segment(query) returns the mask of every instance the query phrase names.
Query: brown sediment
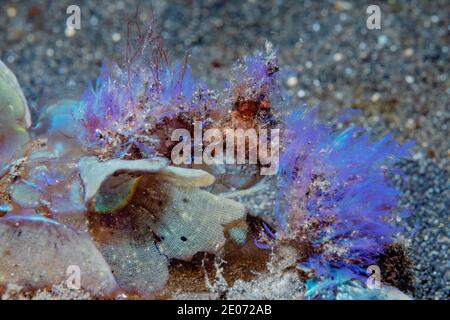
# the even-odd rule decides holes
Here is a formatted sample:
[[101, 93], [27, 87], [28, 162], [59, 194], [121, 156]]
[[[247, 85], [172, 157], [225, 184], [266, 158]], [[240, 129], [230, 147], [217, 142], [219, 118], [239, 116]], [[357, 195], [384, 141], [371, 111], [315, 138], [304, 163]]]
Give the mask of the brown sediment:
[[254, 279], [257, 273], [263, 272], [267, 270], [267, 262], [269, 261], [271, 250], [266, 250], [258, 248], [254, 243], [254, 239], [259, 239], [263, 230], [260, 226], [261, 226], [262, 219], [249, 215], [248, 214], [246, 222], [248, 226], [248, 233], [244, 245], [240, 245], [233, 241], [229, 240], [225, 243], [223, 260], [227, 262], [223, 266], [223, 275], [228, 284], [232, 286], [236, 280], [241, 280], [248, 281]]
[[412, 271], [412, 264], [405, 247], [401, 244], [397, 243], [393, 243], [385, 246], [383, 253], [378, 258], [377, 264], [380, 268], [381, 272], [382, 282], [389, 284], [406, 293], [414, 293], [414, 277]]
[[259, 104], [257, 101], [247, 100], [239, 100], [235, 102], [234, 108], [236, 112], [235, 115], [241, 118], [245, 121], [250, 121], [254, 120], [259, 110]]
[[169, 266], [169, 278], [163, 290], [156, 294], [157, 299], [170, 299], [175, 295], [181, 293], [201, 293], [208, 292], [205, 282], [205, 272], [207, 273], [209, 278], [212, 279], [215, 277], [215, 273], [214, 262], [215, 256], [212, 254], [202, 252], [195, 254], [191, 261], [178, 260], [176, 259], [172, 260]]

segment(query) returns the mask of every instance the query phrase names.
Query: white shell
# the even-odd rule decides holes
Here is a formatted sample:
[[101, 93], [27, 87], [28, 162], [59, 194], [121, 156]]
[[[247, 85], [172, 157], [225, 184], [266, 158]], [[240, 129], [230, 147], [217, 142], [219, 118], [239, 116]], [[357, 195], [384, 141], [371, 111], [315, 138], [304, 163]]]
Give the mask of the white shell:
[[[28, 129], [31, 125], [31, 115], [24, 95], [21, 89], [16, 77], [10, 69], [0, 60], [0, 122], [11, 120], [16, 120], [21, 125]], [[7, 113], [11, 113], [12, 119], [5, 116]]]
[[51, 287], [56, 284], [65, 284], [69, 276], [68, 271], [71, 267], [80, 269], [80, 288], [97, 295], [109, 294], [116, 290], [116, 283], [109, 266], [93, 243], [86, 234], [78, 232], [71, 228], [54, 221], [38, 216], [12, 216], [0, 218], [0, 285], [13, 284], [34, 289]]
[[91, 156], [81, 158], [78, 164], [80, 175], [84, 188], [84, 198], [86, 203], [95, 196], [104, 181], [106, 180], [115, 173], [120, 171], [127, 172], [156, 172], [167, 166], [168, 160], [164, 158], [145, 159], [137, 160], [123, 160], [117, 159], [101, 162], [95, 157]]

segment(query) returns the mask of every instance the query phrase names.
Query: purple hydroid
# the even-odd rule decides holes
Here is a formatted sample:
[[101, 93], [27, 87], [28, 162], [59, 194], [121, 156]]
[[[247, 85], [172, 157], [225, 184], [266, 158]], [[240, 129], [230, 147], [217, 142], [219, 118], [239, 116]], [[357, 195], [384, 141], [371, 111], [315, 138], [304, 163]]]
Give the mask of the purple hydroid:
[[[285, 107], [288, 100], [280, 80], [281, 76], [279, 70], [278, 59], [275, 50], [270, 42], [266, 42], [265, 51], [257, 51], [250, 55], [246, 56], [241, 60], [237, 61], [234, 66], [231, 78], [225, 89], [226, 99], [231, 99], [234, 109], [239, 109], [239, 103], [251, 101], [258, 104], [258, 111], [262, 111], [259, 117], [269, 114], [274, 115], [273, 111], [277, 110], [281, 110]], [[260, 121], [259, 125], [269, 122], [267, 121]]]
[[[280, 106], [284, 101], [277, 76], [278, 67], [275, 52], [268, 44], [265, 52], [258, 51], [235, 64], [231, 81], [222, 94], [207, 89], [205, 85], [193, 79], [186, 58], [182, 64], [169, 64], [159, 41], [154, 38], [140, 40], [133, 60], [127, 60], [122, 67], [112, 63], [104, 63], [97, 81], [86, 89], [76, 109], [74, 116], [80, 128], [79, 138], [84, 146], [106, 158], [122, 158], [137, 153], [139, 157], [149, 157], [158, 153], [160, 144], [166, 143], [165, 139], [171, 139], [161, 127], [166, 126], [190, 127], [194, 119], [203, 123], [205, 127], [228, 123], [229, 112], [241, 102], [250, 101], [267, 112], [271, 105]], [[176, 118], [183, 114], [185, 119]]]
[[275, 85], [278, 84], [278, 60], [276, 56], [276, 52], [272, 47], [270, 43], [266, 43], [266, 52], [256, 51], [253, 55], [245, 56], [242, 61], [238, 61], [234, 66], [232, 79], [231, 83], [232, 93], [236, 98], [241, 99], [256, 100], [261, 99], [261, 95], [273, 95]]
[[395, 163], [401, 158], [406, 156], [411, 143], [400, 146], [389, 134], [374, 143], [361, 128], [351, 126], [342, 131], [336, 131], [330, 126], [318, 123], [314, 111], [303, 111], [291, 115], [286, 123], [285, 137], [286, 147], [280, 158], [280, 189], [277, 203], [276, 212], [282, 237], [296, 239], [301, 243], [310, 243], [311, 253], [307, 261], [303, 261], [302, 266], [315, 271], [317, 276], [329, 273], [332, 268], [350, 269], [356, 272], [360, 268], [374, 263], [377, 255], [383, 250], [385, 245], [392, 243], [394, 235], [398, 230], [392, 220], [401, 209], [398, 207], [399, 193], [389, 182], [389, 175], [395, 171]]
[[188, 67], [178, 65], [171, 67], [164, 65], [159, 67], [158, 76], [156, 78], [149, 68], [137, 68], [133, 73], [130, 84], [126, 71], [115, 66], [102, 68], [102, 72], [95, 85], [86, 90], [80, 101], [76, 116], [84, 128], [81, 138], [83, 143], [89, 148], [102, 148], [112, 145], [117, 146], [113, 156], [121, 158], [121, 152], [125, 152], [130, 146], [138, 147], [141, 151], [145, 151], [140, 146], [154, 147], [157, 142], [153, 137], [152, 129], [166, 118], [175, 117], [178, 113], [212, 103], [205, 94], [200, 95], [207, 90], [201, 87], [195, 88], [192, 81]]
[[139, 152], [140, 156], [147, 157], [152, 155], [160, 142], [155, 132], [156, 126], [163, 123], [165, 119], [174, 118], [177, 114], [192, 110], [204, 110], [213, 106], [215, 102], [210, 93], [204, 85], [198, 85], [193, 81], [187, 60], [180, 64], [169, 64], [166, 55], [158, 38], [153, 37], [151, 29], [139, 39], [138, 47], [133, 54], [133, 59], [129, 58], [131, 54], [127, 52], [126, 61], [122, 67], [112, 63], [104, 63], [96, 83], [85, 90], [74, 116], [80, 125], [81, 130], [80, 137], [81, 142], [89, 149], [105, 150], [109, 157], [122, 158], [133, 150]]
[[[394, 236], [398, 230], [393, 221], [395, 214], [400, 214], [401, 209], [398, 205], [399, 191], [389, 183], [389, 175], [395, 172], [395, 163], [401, 158], [407, 156], [410, 143], [400, 146], [389, 134], [375, 142], [359, 127], [351, 126], [341, 131], [317, 122], [314, 110], [293, 113], [284, 122], [284, 149], [281, 154], [279, 195], [276, 204], [276, 213], [278, 221], [277, 240], [288, 239], [308, 247], [308, 258], [301, 265], [314, 270], [317, 276], [330, 274], [330, 270], [334, 268], [349, 270], [356, 273], [363, 267], [373, 263], [386, 245], [392, 243]], [[121, 158], [137, 152], [138, 157], [149, 157], [158, 153], [158, 147], [169, 139], [162, 127], [179, 128], [187, 123], [177, 117], [183, 113], [187, 114], [188, 126], [194, 118], [202, 120], [206, 127], [216, 124], [229, 124], [228, 114], [247, 120], [235, 123], [253, 126], [254, 114], [272, 115], [272, 107], [278, 112], [286, 101], [277, 75], [278, 63], [275, 54], [269, 44], [265, 53], [257, 52], [236, 64], [229, 86], [221, 96], [211, 92], [202, 85], [195, 85], [186, 62], [178, 65], [170, 65], [157, 40], [144, 38], [139, 45], [140, 50], [121, 67], [111, 64], [105, 64], [95, 85], [86, 90], [74, 115], [81, 126], [80, 141], [89, 149], [100, 150], [111, 158]], [[211, 120], [211, 110], [219, 110]], [[260, 123], [274, 125], [274, 121], [265, 121]]]

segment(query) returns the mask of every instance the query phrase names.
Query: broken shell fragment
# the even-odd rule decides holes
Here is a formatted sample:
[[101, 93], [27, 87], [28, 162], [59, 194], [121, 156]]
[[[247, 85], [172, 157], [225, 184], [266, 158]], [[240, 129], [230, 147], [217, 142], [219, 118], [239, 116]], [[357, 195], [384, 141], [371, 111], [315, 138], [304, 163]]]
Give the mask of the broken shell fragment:
[[103, 182], [105, 181], [114, 174], [118, 172], [156, 172], [168, 165], [168, 160], [164, 158], [159, 157], [151, 159], [131, 160], [125, 160], [115, 159], [102, 162], [95, 157], [91, 156], [89, 157], [82, 157], [78, 164], [79, 173], [85, 190], [85, 194], [84, 198], [86, 202], [93, 198], [100, 188]]
[[19, 181], [11, 185], [9, 192], [12, 200], [23, 208], [36, 208], [41, 205], [42, 202], [45, 197], [43, 191], [32, 184]]
[[[209, 186], [214, 183], [214, 176], [205, 171], [197, 169], [192, 169], [168, 166], [168, 160], [161, 157], [156, 157], [151, 159], [129, 160], [114, 159], [102, 162], [93, 156], [88, 157], [82, 157], [78, 163], [78, 167], [85, 191], [84, 201], [88, 203], [94, 196], [98, 194], [103, 184], [107, 182], [114, 174], [125, 173], [132, 173], [136, 175], [152, 173], [159, 178], [165, 181], [169, 181], [176, 185], [182, 186], [201, 187]], [[109, 181], [110, 187], [106, 186], [103, 189], [112, 189], [108, 192], [112, 194], [119, 192], [118, 196], [127, 198], [131, 195], [133, 183], [129, 182], [127, 190], [127, 185], [119, 184], [120, 178], [115, 181]], [[96, 202], [101, 201], [105, 201], [100, 199], [107, 196], [108, 190], [103, 190]], [[96, 206], [102, 211], [106, 211], [98, 206]]]
[[[218, 252], [225, 243], [226, 239], [224, 233], [225, 226], [244, 218], [246, 211], [245, 206], [237, 202], [214, 195], [206, 191], [191, 187], [181, 187], [168, 182], [149, 181], [146, 187], [146, 195], [145, 202], [153, 206], [149, 212], [157, 213], [158, 219], [148, 219], [144, 223], [150, 227], [160, 240], [157, 245], [161, 253], [171, 258], [184, 259], [189, 259], [198, 252]], [[154, 205], [163, 204], [158, 208]]]
[[228, 234], [230, 237], [236, 244], [240, 245], [244, 245], [247, 238], [248, 232], [248, 225], [245, 223], [241, 223], [241, 225], [238, 225], [233, 227], [229, 229]]
[[117, 234], [112, 242], [104, 243], [99, 245], [99, 249], [110, 266], [120, 288], [129, 292], [138, 294], [142, 296], [148, 296], [164, 287], [169, 276], [168, 267], [168, 261], [166, 257], [160, 254], [154, 243], [154, 239], [150, 237], [145, 241], [136, 241], [131, 234], [122, 233], [121, 235]]
[[27, 131], [22, 127], [18, 125], [14, 125], [4, 124], [0, 123], [0, 169], [4, 166], [22, 151], [24, 149], [22, 148], [29, 140], [29, 135]]
[[135, 191], [140, 180], [140, 177], [135, 178], [125, 174], [111, 177], [106, 181], [102, 185], [93, 199], [91, 208], [97, 213], [112, 213], [124, 208], [130, 201]]
[[37, 134], [52, 134], [59, 133], [65, 135], [66, 137], [77, 138], [77, 129], [74, 118], [73, 114], [76, 107], [79, 102], [75, 100], [64, 99], [56, 103], [45, 108], [45, 110], [40, 112], [39, 117], [35, 126], [33, 126], [33, 131]]
[[51, 288], [53, 284], [66, 283], [71, 275], [72, 270], [76, 270], [73, 274], [79, 271], [79, 287], [96, 295], [103, 295], [112, 293], [116, 288], [115, 280], [106, 262], [91, 240], [86, 235], [54, 221], [38, 216], [5, 216], [0, 219], [0, 285], [5, 286], [11, 283], [30, 289]]
[[71, 155], [75, 156], [82, 155], [84, 150], [79, 141], [79, 129], [74, 118], [74, 114], [79, 102], [75, 100], [63, 99], [54, 104], [44, 108], [40, 113], [39, 117], [36, 124], [32, 129], [32, 134], [39, 136], [45, 136], [48, 150], [56, 155], [60, 157], [63, 156]]
[[89, 233], [112, 270], [120, 288], [126, 292], [148, 297], [156, 291], [163, 288], [168, 278], [168, 260], [164, 255], [160, 254], [155, 244], [156, 240], [151, 230], [138, 227], [134, 212], [128, 212], [124, 210], [119, 210], [118, 212], [108, 213], [89, 213], [88, 217]]
[[[129, 170], [121, 174], [123, 168], [116, 162], [117, 175], [111, 175], [102, 182], [94, 195], [86, 198], [91, 198], [88, 205], [89, 232], [112, 269], [121, 289], [147, 296], [163, 288], [168, 278], [168, 261], [173, 258], [190, 260], [197, 252], [209, 252], [216, 253], [225, 245], [225, 227], [245, 218], [246, 210], [244, 206], [232, 200], [222, 198], [200, 189], [195, 185], [209, 185], [213, 180], [212, 176], [201, 170], [167, 167], [155, 172], [139, 170], [135, 172]], [[85, 179], [85, 188], [89, 188], [89, 179]], [[91, 162], [101, 167], [105, 163]], [[127, 160], [127, 168], [132, 168]]]
[[[88, 206], [98, 213], [107, 213], [108, 206], [115, 213], [114, 217], [107, 216], [102, 220], [96, 218], [97, 222], [101, 221], [109, 226], [113, 218], [116, 224], [121, 220], [130, 219], [126, 226], [131, 224], [138, 237], [147, 238], [151, 235], [158, 239], [157, 244], [159, 251], [170, 258], [189, 259], [197, 252], [216, 252], [225, 243], [224, 226], [245, 218], [246, 212], [245, 206], [233, 200], [214, 195], [197, 187], [183, 185], [183, 183], [175, 183], [176, 176], [172, 173], [196, 171], [193, 175], [200, 177], [204, 175], [197, 172], [203, 170], [184, 169], [172, 171], [169, 177], [165, 176], [166, 169], [155, 173], [144, 173], [139, 180], [125, 180], [121, 186], [119, 177], [112, 177], [105, 181], [94, 196], [92, 201]], [[115, 198], [110, 204], [105, 204], [106, 200]], [[124, 208], [117, 212], [119, 205]], [[122, 229], [119, 223], [115, 228]], [[190, 173], [184, 173], [185, 178]]]
[[45, 212], [52, 215], [65, 214], [86, 213], [83, 197], [83, 190], [76, 165], [77, 158], [65, 157], [59, 157], [48, 151], [46, 146], [30, 144], [27, 152], [24, 157], [10, 164], [9, 168], [9, 174], [5, 176], [4, 191], [13, 202], [18, 205], [18, 208], [37, 209], [41, 212]]
[[172, 166], [168, 166], [163, 168], [159, 173], [164, 180], [173, 182], [175, 184], [181, 186], [202, 187], [206, 187], [212, 185], [215, 180], [214, 176], [203, 170], [197, 169], [191, 169], [179, 167]]
[[17, 124], [25, 128], [29, 128], [31, 125], [31, 118], [29, 109], [25, 97], [15, 76], [11, 70], [0, 60], [0, 123], [5, 124]]

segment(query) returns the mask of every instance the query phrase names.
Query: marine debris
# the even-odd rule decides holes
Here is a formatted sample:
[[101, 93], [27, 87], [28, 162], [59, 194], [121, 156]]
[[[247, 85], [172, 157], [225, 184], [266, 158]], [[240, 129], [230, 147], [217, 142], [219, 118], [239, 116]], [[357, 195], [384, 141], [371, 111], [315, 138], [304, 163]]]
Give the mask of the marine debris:
[[[366, 287], [367, 267], [377, 264], [386, 247], [396, 242], [395, 215], [406, 214], [398, 205], [399, 192], [388, 181], [398, 159], [406, 156], [409, 145], [399, 146], [390, 135], [376, 141], [354, 125], [341, 131], [319, 121], [313, 111], [301, 106], [297, 112], [288, 112], [287, 101], [280, 81], [278, 61], [271, 45], [236, 63], [230, 81], [221, 92], [213, 91], [193, 79], [186, 59], [180, 64], [171, 64], [158, 33], [151, 25], [146, 32], [137, 32], [136, 39], [129, 39], [124, 64], [105, 63], [95, 84], [88, 87], [79, 100], [64, 100], [41, 110], [36, 121], [32, 121], [24, 96], [13, 73], [0, 62], [0, 286], [5, 291], [14, 284], [29, 292], [48, 290], [65, 283], [73, 265], [81, 271], [79, 289], [96, 298], [175, 298], [181, 296], [221, 298], [346, 298], [408, 298], [403, 293], [385, 283], [373, 290]], [[172, 132], [179, 128], [193, 134], [195, 123], [200, 123], [203, 135], [210, 129], [239, 129], [245, 140], [245, 130], [277, 129], [282, 132], [280, 142], [269, 136], [256, 142], [256, 148], [272, 152], [280, 150], [279, 170], [272, 180], [262, 180], [261, 172], [269, 163], [261, 161], [232, 164], [183, 162], [174, 164], [172, 152], [179, 141], [172, 140]], [[264, 213], [269, 219], [255, 216], [245, 204], [232, 200], [239, 194], [250, 195], [275, 186], [279, 192], [273, 211]], [[227, 141], [219, 148], [250, 154], [251, 142], [242, 149]], [[195, 139], [187, 145], [190, 152], [203, 152], [207, 146]], [[274, 281], [278, 284], [272, 294], [261, 287], [272, 286]]]

